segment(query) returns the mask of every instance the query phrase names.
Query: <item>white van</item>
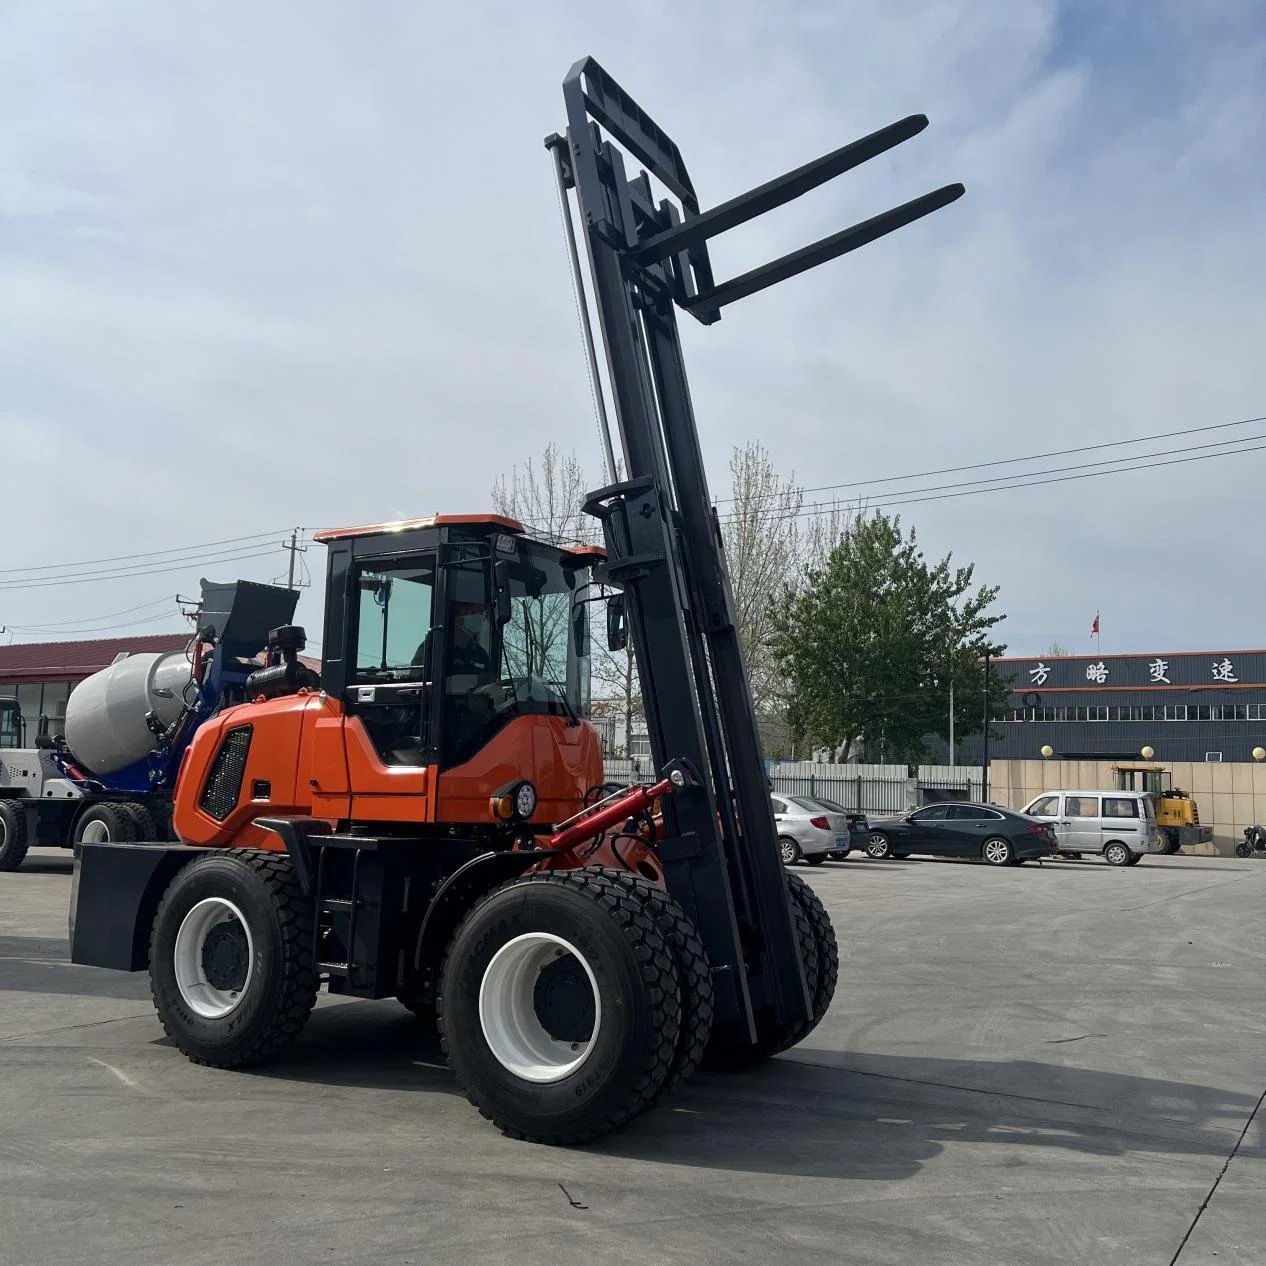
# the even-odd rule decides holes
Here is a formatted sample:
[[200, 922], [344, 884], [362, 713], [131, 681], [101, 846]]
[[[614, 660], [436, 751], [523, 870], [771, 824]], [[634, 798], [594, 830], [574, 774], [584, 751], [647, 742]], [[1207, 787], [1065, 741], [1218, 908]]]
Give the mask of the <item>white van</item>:
[[1163, 852], [1163, 841], [1157, 826], [1152, 797], [1145, 793], [1128, 791], [1077, 790], [1058, 790], [1043, 793], [1026, 806], [1022, 812], [1053, 825], [1057, 838], [1057, 853], [1077, 857], [1092, 853], [1101, 854], [1110, 864], [1121, 866], [1136, 864], [1145, 854]]

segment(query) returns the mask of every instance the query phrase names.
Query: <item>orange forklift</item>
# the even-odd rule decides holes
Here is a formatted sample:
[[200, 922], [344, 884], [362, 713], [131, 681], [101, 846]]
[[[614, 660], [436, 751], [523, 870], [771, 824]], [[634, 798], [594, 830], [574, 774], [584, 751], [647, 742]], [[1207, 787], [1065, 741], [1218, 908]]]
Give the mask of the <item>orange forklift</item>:
[[[70, 914], [73, 961], [148, 974], [163, 1028], [190, 1059], [219, 1067], [249, 1066], [276, 1055], [301, 1032], [320, 991], [398, 1000], [438, 1028], [449, 1063], [474, 1106], [512, 1136], [561, 1145], [597, 1138], [648, 1108], [700, 1065], [746, 1067], [798, 1042], [824, 1015], [835, 989], [839, 953], [829, 917], [811, 888], [782, 867], [719, 530], [703, 470], [676, 324], [678, 308], [711, 325], [724, 305], [862, 245], [955, 200], [963, 188], [952, 184], [725, 283], [713, 281], [706, 242], [914, 136], [928, 121], [914, 115], [703, 213], [676, 145], [591, 58], [564, 80], [567, 132], [549, 137], [574, 266], [580, 273], [571, 203], [581, 227], [628, 479], [590, 494], [584, 508], [602, 522], [606, 548], [557, 548], [503, 516], [451, 515], [317, 533], [329, 553], [321, 673], [300, 664], [304, 630], [284, 625], [268, 634], [268, 662], [246, 682], [248, 699], [205, 722], [184, 754], [173, 797], [174, 843], [84, 844], [76, 864]], [[607, 645], [636, 649], [657, 780], [647, 787], [605, 788], [599, 739], [587, 720], [592, 603], [605, 598]], [[598, 371], [586, 302], [581, 304], [592, 373]], [[609, 470], [617, 468], [606, 415], [601, 417]]]

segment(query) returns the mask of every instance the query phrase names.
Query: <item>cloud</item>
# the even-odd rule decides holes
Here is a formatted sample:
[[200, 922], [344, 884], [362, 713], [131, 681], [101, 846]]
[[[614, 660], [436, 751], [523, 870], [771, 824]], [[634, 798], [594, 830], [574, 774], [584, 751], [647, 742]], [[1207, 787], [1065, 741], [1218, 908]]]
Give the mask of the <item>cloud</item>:
[[[554, 440], [600, 468], [544, 134], [563, 125], [560, 79], [574, 58], [593, 51], [680, 142], [705, 206], [907, 113], [927, 111], [934, 126], [917, 140], [714, 248], [719, 274], [734, 272], [955, 178], [967, 181], [969, 197], [930, 220], [738, 306], [707, 331], [682, 318], [703, 443], [720, 497], [731, 444], [761, 438], [810, 484], [839, 483], [1266, 413], [1263, 213], [1266, 25], [1256, 4], [1102, 6], [1025, 0], [1004, 4], [769, 3], [464, 5], [85, 2], [10, 7], [0, 19], [0, 328], [0, 418], [23, 420], [11, 514], [27, 526], [15, 566], [156, 548], [300, 523], [308, 527], [486, 505], [493, 478]], [[981, 579], [1001, 584], [1015, 650], [1078, 641], [1096, 607], [1121, 650], [1255, 643], [1266, 601], [1244, 578], [1260, 571], [1259, 455], [907, 508], [929, 549], [977, 561]], [[196, 581], [192, 576], [8, 594], [4, 620], [33, 624], [120, 609]], [[299, 613], [316, 635], [321, 609], [314, 593]], [[1191, 601], [1170, 600], [1174, 576], [1191, 578]]]

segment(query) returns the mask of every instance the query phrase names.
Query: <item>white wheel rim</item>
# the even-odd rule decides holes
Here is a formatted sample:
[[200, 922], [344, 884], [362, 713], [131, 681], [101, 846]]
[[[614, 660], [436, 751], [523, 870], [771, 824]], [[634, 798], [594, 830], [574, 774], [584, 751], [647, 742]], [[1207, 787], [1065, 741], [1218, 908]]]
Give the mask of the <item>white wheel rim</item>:
[[795, 857], [795, 847], [788, 842], [784, 841], [781, 845], [781, 855], [784, 863], [794, 861]]
[[[225, 899], [213, 897], [197, 902], [185, 916], [177, 933], [174, 950], [174, 966], [177, 987], [183, 1000], [200, 1018], [221, 1019], [235, 1008], [248, 991], [254, 969], [254, 944], [249, 925], [237, 906]], [[239, 989], [224, 989], [211, 984], [205, 977], [203, 958], [208, 936], [218, 925], [234, 921], [239, 924], [246, 938], [247, 956], [246, 976]]]
[[989, 860], [993, 862], [998, 863], [1006, 859], [1007, 853], [1007, 846], [999, 841], [992, 841], [986, 847], [986, 855]]
[[95, 819], [85, 825], [81, 837], [81, 843], [111, 843], [110, 831], [106, 823], [100, 819]]
[[[582, 954], [569, 942], [551, 933], [535, 932], [516, 936], [497, 951], [485, 970], [479, 991], [479, 1017], [485, 1041], [497, 1061], [515, 1076], [537, 1084], [558, 1082], [576, 1071], [590, 1057], [602, 1025], [601, 1000], [594, 972]], [[546, 1029], [535, 1010], [535, 988], [542, 970], [569, 953], [583, 968], [592, 992], [594, 1011], [593, 1031], [586, 1041], [572, 1042], [556, 1039]]]
[[867, 845], [867, 850], [872, 856], [877, 857], [883, 856], [888, 847], [886, 839], [881, 837], [877, 839], [873, 838]]
[[1126, 855], [1126, 851], [1123, 846], [1117, 845], [1110, 845], [1107, 851], [1109, 860], [1115, 863], [1123, 861]]

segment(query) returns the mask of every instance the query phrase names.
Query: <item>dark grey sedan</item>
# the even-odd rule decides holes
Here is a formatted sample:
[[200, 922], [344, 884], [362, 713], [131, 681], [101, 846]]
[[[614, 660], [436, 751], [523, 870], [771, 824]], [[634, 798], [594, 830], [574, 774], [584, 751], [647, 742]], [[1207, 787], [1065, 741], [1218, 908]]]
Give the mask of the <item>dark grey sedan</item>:
[[1056, 837], [1046, 822], [994, 806], [964, 802], [952, 802], [926, 806], [900, 817], [872, 821], [866, 852], [873, 859], [898, 858], [917, 853], [947, 857], [980, 858], [993, 865], [1001, 866], [1054, 855], [1056, 851]]

